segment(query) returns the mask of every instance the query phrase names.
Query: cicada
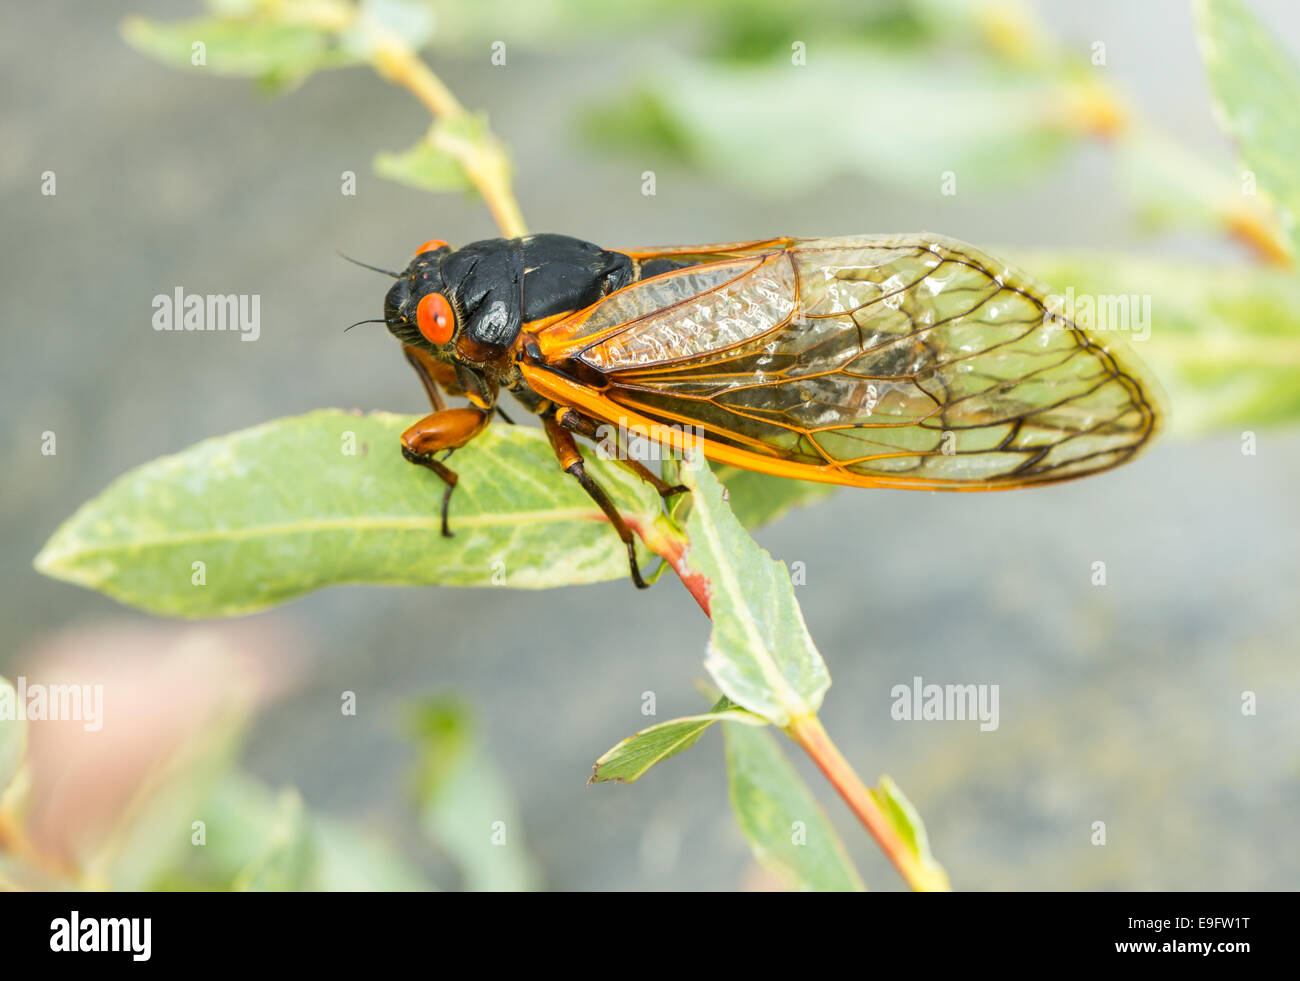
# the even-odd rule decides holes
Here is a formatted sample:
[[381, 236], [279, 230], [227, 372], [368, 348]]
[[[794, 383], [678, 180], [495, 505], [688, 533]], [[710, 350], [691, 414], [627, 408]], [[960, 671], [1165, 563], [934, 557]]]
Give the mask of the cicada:
[[[444, 461], [489, 425], [504, 390], [539, 417], [562, 469], [580, 482], [627, 546], [632, 580], [643, 588], [629, 525], [585, 467], [575, 435], [593, 439], [603, 431], [651, 433], [677, 451], [689, 440], [714, 461], [783, 477], [864, 487], [983, 491], [1038, 486], [1099, 473], [1128, 461], [1152, 439], [1161, 418], [1159, 388], [1141, 363], [1117, 337], [1104, 339], [1061, 316], [1045, 286], [969, 245], [931, 234], [756, 241], [653, 249], [608, 249], [568, 236], [543, 234], [483, 241], [455, 248], [440, 240], [425, 242], [386, 294], [383, 319], [424, 384], [434, 410], [401, 435], [402, 454], [443, 479], [442, 534], [457, 476]], [[665, 496], [680, 491], [636, 461], [624, 460]], [[468, 406], [448, 409], [442, 395], [466, 397]]]

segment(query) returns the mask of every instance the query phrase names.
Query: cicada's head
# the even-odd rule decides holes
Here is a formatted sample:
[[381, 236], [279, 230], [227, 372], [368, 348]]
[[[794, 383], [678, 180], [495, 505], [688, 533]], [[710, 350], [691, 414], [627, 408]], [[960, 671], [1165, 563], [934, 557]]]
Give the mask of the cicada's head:
[[452, 253], [450, 247], [442, 240], [432, 240], [421, 245], [410, 264], [397, 278], [385, 297], [384, 306], [384, 319], [391, 333], [404, 343], [423, 348], [440, 349], [451, 343], [457, 327], [455, 284], [445, 282], [441, 269], [442, 260]]

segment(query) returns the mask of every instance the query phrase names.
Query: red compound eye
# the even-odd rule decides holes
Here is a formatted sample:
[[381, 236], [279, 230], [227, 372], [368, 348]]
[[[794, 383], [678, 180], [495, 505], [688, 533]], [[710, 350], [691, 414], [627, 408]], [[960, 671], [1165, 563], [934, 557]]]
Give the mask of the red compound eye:
[[446, 241], [436, 239], [427, 241], [417, 248], [414, 255], [418, 256], [423, 253], [433, 251], [447, 247]]
[[421, 298], [417, 306], [416, 315], [417, 325], [420, 332], [431, 344], [440, 345], [447, 343], [453, 334], [455, 323], [453, 311], [446, 297], [440, 293], [430, 293]]

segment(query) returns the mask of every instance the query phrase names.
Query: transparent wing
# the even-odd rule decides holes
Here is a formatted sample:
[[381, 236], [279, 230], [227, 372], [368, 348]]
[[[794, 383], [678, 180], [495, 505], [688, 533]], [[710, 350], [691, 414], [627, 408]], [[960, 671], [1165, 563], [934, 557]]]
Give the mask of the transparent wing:
[[1108, 469], [1130, 459], [1153, 435], [1160, 413], [1160, 388], [1120, 339], [1090, 334], [1055, 313], [1046, 287], [963, 243], [930, 235], [802, 241], [766, 254], [701, 265], [637, 283], [548, 330], [547, 360], [575, 359], [604, 376], [604, 399], [658, 422], [699, 427], [707, 439], [771, 459], [817, 470], [819, 478], [847, 483], [954, 489], [992, 489], [1068, 479]]

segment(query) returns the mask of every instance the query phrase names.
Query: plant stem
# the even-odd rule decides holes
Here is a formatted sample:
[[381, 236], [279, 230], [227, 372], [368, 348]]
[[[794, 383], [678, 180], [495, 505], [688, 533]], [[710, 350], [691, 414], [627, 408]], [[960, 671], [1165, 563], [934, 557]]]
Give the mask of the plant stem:
[[472, 115], [403, 37], [363, 17], [358, 6], [323, 2], [319, 7], [309, 9], [308, 16], [317, 26], [340, 34], [359, 26], [366, 32], [372, 66], [381, 77], [410, 91], [443, 126], [436, 125], [426, 138], [460, 163], [467, 177], [485, 201], [502, 235], [506, 237], [520, 237], [527, 234], [527, 227], [511, 187], [511, 168], [505, 149], [493, 135], [485, 130], [481, 138], [472, 140], [450, 138], [448, 124], [472, 119]]
[[[795, 719], [786, 730], [788, 736], [805, 750], [872, 836], [906, 882], [916, 891], [950, 891], [950, 886], [943, 869], [932, 863], [926, 863], [903, 841], [870, 792], [836, 746], [816, 716], [810, 715]], [[691, 568], [686, 561], [689, 543], [672, 523], [662, 516], [649, 528], [629, 517], [629, 523], [646, 545], [672, 567], [706, 615], [710, 616], [710, 583], [705, 577]]]
[[880, 809], [875, 799], [835, 745], [816, 716], [810, 715], [794, 719], [786, 730], [791, 739], [804, 749], [875, 839], [882, 851], [914, 891], [950, 891], [950, 885], [942, 869], [922, 861], [899, 836], [893, 825]]
[[[510, 164], [503, 148], [490, 133], [479, 140], [456, 140], [438, 137], [447, 131], [435, 129], [428, 138], [460, 162], [468, 178], [486, 202], [501, 233], [506, 237], [519, 237], [527, 234], [527, 227], [510, 186]], [[470, 114], [441, 80], [403, 39], [388, 32], [377, 36], [372, 62], [376, 71], [389, 81], [406, 88], [443, 124], [469, 118]]]

